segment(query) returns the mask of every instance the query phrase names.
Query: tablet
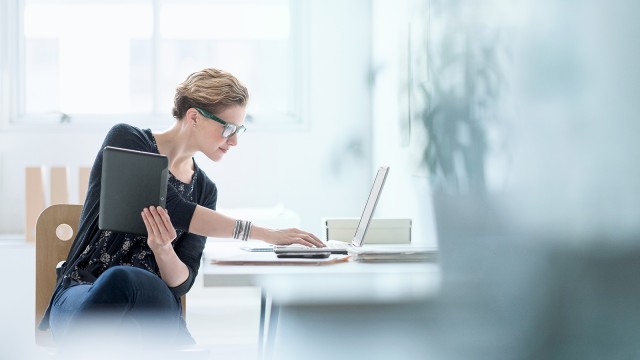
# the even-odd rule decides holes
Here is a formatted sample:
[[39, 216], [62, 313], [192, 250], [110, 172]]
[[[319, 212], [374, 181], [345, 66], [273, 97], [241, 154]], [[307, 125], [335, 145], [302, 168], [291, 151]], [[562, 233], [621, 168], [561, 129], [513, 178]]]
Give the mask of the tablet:
[[103, 156], [99, 216], [99, 229], [140, 235], [147, 235], [147, 231], [141, 216], [142, 209], [149, 206], [158, 206], [165, 207], [167, 190], [168, 174], [168, 158], [163, 155], [107, 146], [103, 150]]

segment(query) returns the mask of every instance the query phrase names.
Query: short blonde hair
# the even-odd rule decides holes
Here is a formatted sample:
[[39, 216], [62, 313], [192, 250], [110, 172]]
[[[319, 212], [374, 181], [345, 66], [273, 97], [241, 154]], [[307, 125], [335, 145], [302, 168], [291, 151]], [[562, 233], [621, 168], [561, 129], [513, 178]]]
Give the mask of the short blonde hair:
[[172, 112], [173, 116], [177, 119], [182, 119], [185, 115], [188, 109], [198, 107], [214, 114], [219, 114], [231, 106], [236, 105], [246, 107], [249, 97], [247, 88], [234, 76], [229, 73], [222, 70], [212, 68], [208, 68], [189, 75], [185, 81], [178, 85], [174, 99], [174, 106]]

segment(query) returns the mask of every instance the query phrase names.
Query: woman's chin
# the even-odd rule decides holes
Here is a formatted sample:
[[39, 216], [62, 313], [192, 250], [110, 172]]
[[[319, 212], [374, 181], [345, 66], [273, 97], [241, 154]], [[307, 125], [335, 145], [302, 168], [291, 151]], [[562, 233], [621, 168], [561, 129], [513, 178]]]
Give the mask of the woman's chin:
[[209, 154], [204, 154], [212, 161], [217, 162], [221, 160], [224, 156], [224, 154], [217, 151], [216, 152]]

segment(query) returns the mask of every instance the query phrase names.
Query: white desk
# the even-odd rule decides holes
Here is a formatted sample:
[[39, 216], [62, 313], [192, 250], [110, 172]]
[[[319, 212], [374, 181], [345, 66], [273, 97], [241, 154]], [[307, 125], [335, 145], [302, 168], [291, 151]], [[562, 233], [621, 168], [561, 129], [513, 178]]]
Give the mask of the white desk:
[[[353, 319], [365, 320], [360, 315], [370, 318], [374, 314], [382, 312], [391, 317], [384, 320], [403, 327], [404, 319], [398, 323], [397, 319], [406, 317], [405, 309], [419, 307], [437, 294], [440, 282], [440, 273], [437, 265], [430, 263], [411, 263], [377, 264], [350, 262], [327, 265], [310, 266], [250, 265], [212, 265], [209, 260], [212, 256], [216, 257], [241, 253], [237, 243], [220, 243], [208, 247], [202, 271], [204, 286], [258, 286], [263, 292], [260, 333], [263, 337], [266, 320], [268, 296], [272, 302], [266, 354], [269, 358], [276, 338], [276, 327], [278, 333], [277, 348], [287, 351], [276, 351], [277, 359], [296, 358], [313, 358], [313, 353], [296, 353], [298, 348], [303, 349], [305, 345], [303, 340], [308, 339], [308, 348], [314, 348], [320, 333], [313, 328], [322, 328], [323, 336], [329, 339], [350, 337], [349, 331], [359, 331], [360, 325], [365, 326], [368, 320], [361, 324], [353, 323]], [[313, 336], [299, 336], [294, 346], [286, 344], [300, 329], [313, 332]], [[327, 334], [326, 326], [337, 329]], [[344, 320], [345, 313], [349, 314], [350, 320]], [[322, 314], [323, 321], [318, 321], [318, 314]]]

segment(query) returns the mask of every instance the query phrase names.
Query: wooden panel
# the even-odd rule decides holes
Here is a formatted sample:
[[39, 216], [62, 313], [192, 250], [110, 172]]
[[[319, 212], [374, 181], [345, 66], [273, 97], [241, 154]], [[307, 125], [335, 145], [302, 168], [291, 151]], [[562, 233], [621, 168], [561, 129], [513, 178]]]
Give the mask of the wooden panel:
[[[44, 332], [37, 330], [37, 326], [43, 315], [48, 305], [55, 286], [56, 280], [55, 268], [58, 262], [65, 260], [67, 256], [72, 243], [75, 238], [83, 205], [56, 204], [49, 207], [42, 212], [37, 221], [36, 230], [36, 292], [35, 311], [36, 333], [36, 341], [39, 345], [48, 346], [52, 345], [50, 337], [50, 332]], [[56, 231], [60, 224], [65, 224], [71, 227], [72, 231], [71, 237], [68, 241], [63, 241], [57, 236]]]
[[78, 170], [78, 203], [84, 204], [88, 190], [88, 186], [90, 173], [91, 169], [90, 167], [80, 167]]
[[68, 179], [67, 172], [68, 172], [66, 167], [51, 167], [50, 190], [50, 195], [51, 205], [58, 204], [64, 204], [69, 202], [68, 186], [67, 177]]
[[26, 167], [25, 172], [25, 239], [29, 242], [34, 243], [36, 236], [36, 222], [39, 215], [45, 208], [45, 192], [43, 176], [44, 172], [42, 167]]

